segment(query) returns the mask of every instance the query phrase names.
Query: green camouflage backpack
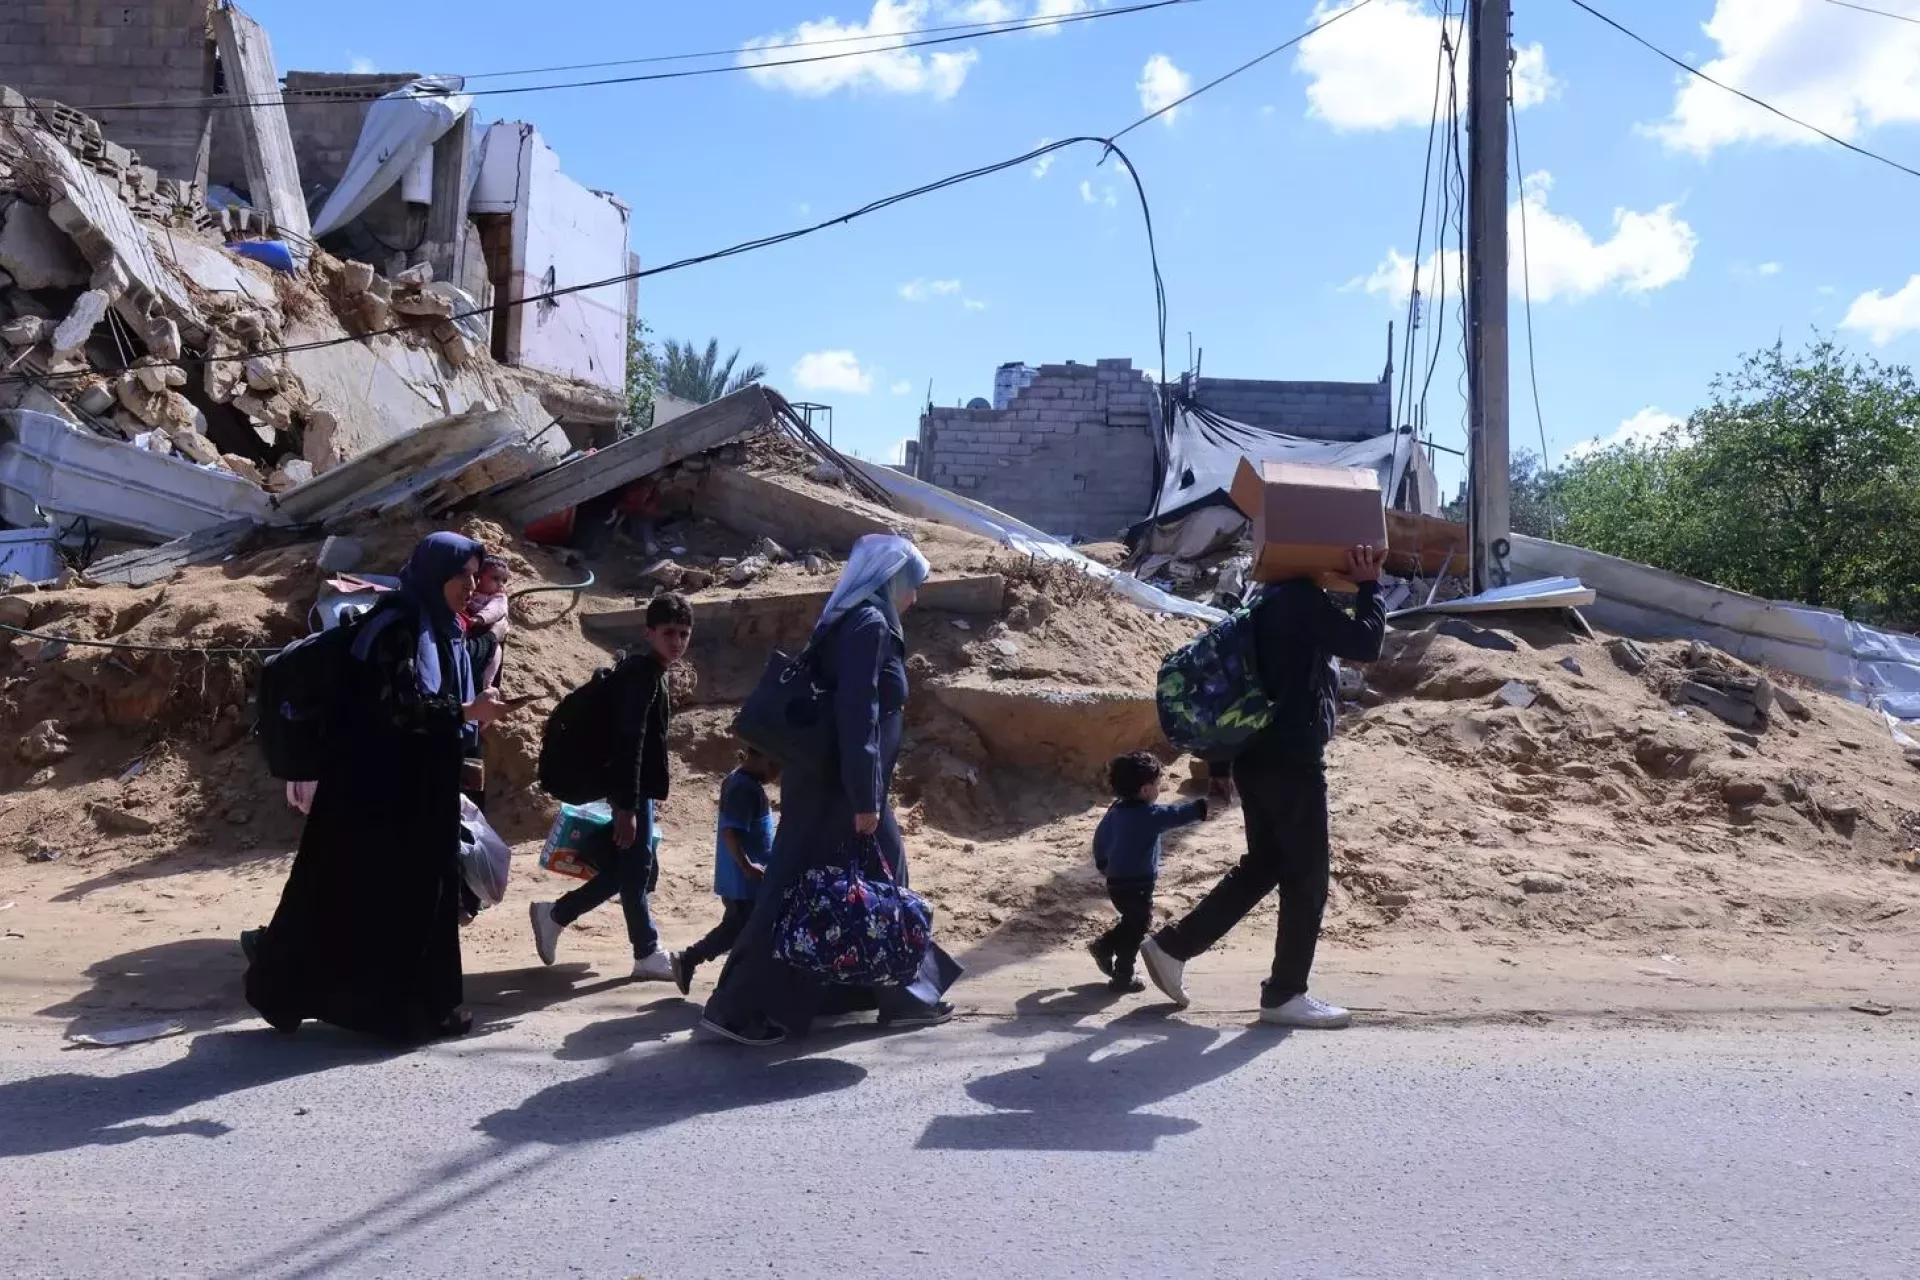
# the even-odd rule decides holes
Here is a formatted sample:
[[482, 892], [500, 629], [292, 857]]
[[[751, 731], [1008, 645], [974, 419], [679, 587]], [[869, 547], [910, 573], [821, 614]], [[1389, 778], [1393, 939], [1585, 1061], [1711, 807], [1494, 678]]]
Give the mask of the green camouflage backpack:
[[1259, 676], [1254, 640], [1253, 604], [1249, 602], [1166, 659], [1160, 668], [1156, 699], [1158, 716], [1163, 732], [1174, 748], [1210, 759], [1233, 756], [1273, 720], [1274, 707]]

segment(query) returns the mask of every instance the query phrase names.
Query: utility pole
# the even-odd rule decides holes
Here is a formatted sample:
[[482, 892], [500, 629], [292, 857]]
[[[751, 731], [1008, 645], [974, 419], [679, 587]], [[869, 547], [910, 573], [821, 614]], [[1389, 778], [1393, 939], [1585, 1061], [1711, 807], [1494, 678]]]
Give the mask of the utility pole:
[[1468, 0], [1469, 105], [1468, 266], [1469, 454], [1469, 531], [1472, 584], [1476, 592], [1507, 585], [1510, 544], [1507, 157], [1507, 108], [1510, 37], [1510, 0]]

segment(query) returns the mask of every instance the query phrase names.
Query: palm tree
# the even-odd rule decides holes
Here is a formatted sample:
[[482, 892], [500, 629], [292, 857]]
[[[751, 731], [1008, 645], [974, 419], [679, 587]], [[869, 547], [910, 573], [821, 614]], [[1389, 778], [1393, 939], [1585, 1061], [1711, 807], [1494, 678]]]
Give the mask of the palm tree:
[[699, 404], [709, 403], [762, 379], [767, 371], [763, 364], [753, 363], [735, 371], [741, 353], [738, 348], [721, 362], [718, 339], [710, 339], [703, 352], [697, 352], [693, 343], [670, 339], [663, 344], [659, 388], [667, 394]]

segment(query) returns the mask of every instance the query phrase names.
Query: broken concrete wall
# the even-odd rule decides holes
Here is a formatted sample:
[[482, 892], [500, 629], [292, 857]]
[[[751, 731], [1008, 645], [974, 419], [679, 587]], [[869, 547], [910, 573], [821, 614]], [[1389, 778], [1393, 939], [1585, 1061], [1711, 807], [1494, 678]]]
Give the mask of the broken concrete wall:
[[1317, 382], [1212, 378], [1182, 379], [1181, 387], [1200, 405], [1229, 420], [1264, 429], [1316, 440], [1357, 441], [1376, 438], [1394, 430], [1390, 380], [1385, 376], [1374, 382]]
[[[195, 99], [211, 95], [215, 86], [215, 52], [208, 25], [213, 0], [143, 0], [139, 3], [108, 3], [103, 0], [6, 0], [0, 7], [0, 83], [12, 86], [30, 98], [55, 100], [85, 112], [104, 105]], [[168, 108], [163, 110], [120, 109], [96, 111], [111, 142], [138, 151], [143, 162], [168, 177], [203, 183], [206, 175], [213, 110]]]
[[[562, 172], [558, 156], [530, 124], [500, 121], [488, 129], [471, 207], [474, 216], [507, 218], [511, 235], [489, 240], [490, 276], [501, 297], [522, 298], [623, 275], [629, 271], [629, 208], [612, 195], [588, 190]], [[625, 282], [510, 310], [496, 334], [495, 354], [509, 364], [564, 376], [617, 393], [623, 391], [632, 294]]]
[[[345, 172], [372, 102], [419, 77], [409, 72], [367, 74], [290, 71], [283, 76], [289, 124], [303, 189], [311, 205], [313, 197], [331, 190]], [[217, 121], [211, 182], [238, 188], [246, 186], [247, 176], [237, 120]]]
[[922, 418], [918, 445], [919, 477], [988, 505], [1055, 535], [1097, 539], [1112, 538], [1149, 512], [1158, 478], [1158, 400], [1152, 380], [1127, 359], [1102, 359], [1094, 365], [1068, 364], [1041, 366], [1030, 384], [1016, 391], [1006, 410], [933, 407]]

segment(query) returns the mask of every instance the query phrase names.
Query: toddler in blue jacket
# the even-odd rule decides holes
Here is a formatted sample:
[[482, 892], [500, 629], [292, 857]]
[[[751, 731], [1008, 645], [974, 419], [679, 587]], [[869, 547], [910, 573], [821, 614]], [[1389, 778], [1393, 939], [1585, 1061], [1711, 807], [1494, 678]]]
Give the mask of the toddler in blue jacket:
[[1163, 765], [1149, 752], [1135, 752], [1115, 758], [1108, 766], [1108, 781], [1116, 798], [1100, 822], [1093, 840], [1095, 867], [1107, 877], [1109, 897], [1119, 914], [1119, 921], [1088, 946], [1095, 962], [1115, 992], [1141, 992], [1145, 986], [1134, 974], [1137, 953], [1150, 928], [1152, 900], [1160, 863], [1162, 836], [1167, 832], [1203, 821], [1210, 815], [1206, 798], [1170, 805], [1157, 804], [1163, 785]]

